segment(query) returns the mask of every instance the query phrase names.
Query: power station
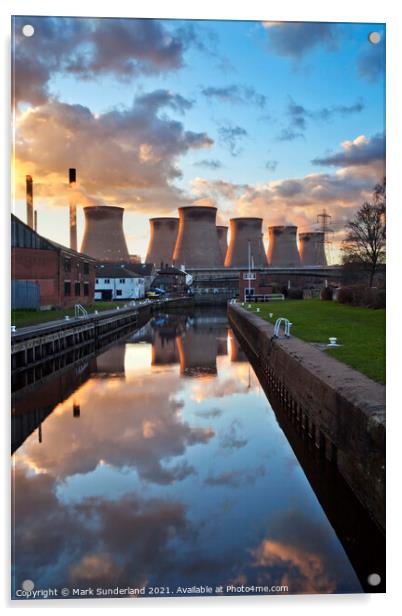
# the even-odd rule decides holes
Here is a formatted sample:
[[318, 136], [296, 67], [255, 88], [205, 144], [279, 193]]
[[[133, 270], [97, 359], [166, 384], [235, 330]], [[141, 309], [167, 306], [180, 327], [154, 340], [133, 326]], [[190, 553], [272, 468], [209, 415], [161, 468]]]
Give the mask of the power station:
[[299, 252], [302, 266], [327, 266], [327, 262], [324, 245], [325, 235], [323, 232], [307, 232], [299, 234]]
[[85, 225], [84, 234], [81, 247], [81, 252], [93, 257], [100, 261], [119, 262], [129, 262], [129, 254], [123, 229], [123, 220], [124, 208], [112, 206], [90, 206], [84, 207]]
[[179, 219], [175, 217], [158, 217], [149, 219], [150, 227], [150, 238], [147, 252], [145, 262], [152, 263], [157, 267], [164, 265], [171, 265], [173, 261], [173, 253], [177, 238], [179, 223]]
[[223, 267], [223, 260], [216, 227], [216, 218], [217, 208], [204, 206], [185, 206], [179, 208], [179, 229], [173, 257], [174, 264], [178, 267], [184, 265], [187, 269], [196, 268], [216, 268]]
[[[274, 225], [268, 227], [268, 250], [265, 254], [263, 238], [263, 219], [256, 217], [236, 217], [229, 220], [229, 228], [225, 225], [216, 225], [217, 207], [188, 205], [178, 208], [179, 217], [171, 216], [149, 218], [150, 236], [145, 262], [158, 268], [169, 265], [190, 270], [255, 269], [267, 268], [328, 267], [325, 249], [326, 231], [325, 221], [321, 230], [299, 233], [297, 245], [297, 227], [293, 225]], [[83, 207], [85, 223], [81, 252], [98, 260], [117, 263], [141, 263], [140, 255], [129, 255], [123, 227], [124, 207], [98, 205]], [[77, 217], [76, 186], [77, 172], [75, 168], [68, 168], [69, 192], [69, 224], [70, 248], [77, 251]], [[31, 175], [26, 175], [26, 217], [28, 227], [37, 229], [37, 212], [34, 208], [33, 195], [33, 179]], [[230, 240], [228, 244], [228, 231], [230, 231]], [[324, 212], [321, 216], [331, 217]]]
[[268, 226], [269, 244], [267, 256], [270, 267], [295, 267], [300, 266], [300, 257], [297, 245], [297, 226]]
[[261, 218], [241, 217], [230, 219], [230, 241], [227, 252], [225, 262], [225, 267], [248, 268], [249, 266], [258, 268], [267, 266], [267, 260], [264, 249], [262, 227], [263, 220]]

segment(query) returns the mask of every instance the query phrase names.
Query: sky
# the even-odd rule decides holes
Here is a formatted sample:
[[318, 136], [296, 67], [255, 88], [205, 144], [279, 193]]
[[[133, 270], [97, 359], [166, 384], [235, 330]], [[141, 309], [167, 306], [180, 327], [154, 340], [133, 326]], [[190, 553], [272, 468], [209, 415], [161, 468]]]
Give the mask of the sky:
[[[257, 216], [263, 218], [264, 239], [270, 224], [297, 224], [299, 232], [317, 229], [317, 215], [325, 208], [332, 217], [328, 258], [332, 262], [339, 260], [339, 245], [344, 227], [385, 174], [385, 24], [168, 20], [100, 18], [15, 17], [13, 21], [14, 191], [13, 211], [25, 222], [25, 175], [32, 174], [39, 233], [68, 246], [68, 167], [77, 167], [78, 240], [83, 234], [83, 206], [105, 204], [125, 207], [124, 226], [130, 254], [145, 255], [149, 237], [149, 217], [176, 215], [179, 206], [196, 204], [218, 207], [217, 224], [227, 224], [232, 216]], [[373, 31], [381, 33], [381, 42], [374, 46], [367, 37]], [[22, 28], [28, 23], [34, 27], [33, 37], [23, 37]]]

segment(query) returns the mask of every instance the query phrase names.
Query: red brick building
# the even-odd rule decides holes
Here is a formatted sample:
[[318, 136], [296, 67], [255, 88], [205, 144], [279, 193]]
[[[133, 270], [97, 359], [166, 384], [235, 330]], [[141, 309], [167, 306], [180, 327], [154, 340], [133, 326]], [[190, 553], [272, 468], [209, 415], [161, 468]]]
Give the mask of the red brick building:
[[269, 273], [262, 271], [240, 271], [239, 288], [239, 299], [242, 301], [249, 297], [262, 296], [267, 295], [272, 293], [272, 285], [269, 281]]
[[40, 307], [65, 307], [80, 304], [84, 305], [93, 303], [95, 286], [95, 268], [96, 260], [86, 255], [82, 254], [58, 244], [41, 236], [15, 216], [12, 215], [11, 245], [12, 255], [12, 281], [30, 281], [35, 283], [39, 286], [40, 296]]

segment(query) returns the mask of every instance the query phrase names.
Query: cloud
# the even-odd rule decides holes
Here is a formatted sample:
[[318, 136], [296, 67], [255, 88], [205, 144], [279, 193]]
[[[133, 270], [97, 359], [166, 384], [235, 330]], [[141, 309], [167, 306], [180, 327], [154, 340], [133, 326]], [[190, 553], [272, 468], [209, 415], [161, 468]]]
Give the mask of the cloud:
[[237, 144], [243, 139], [248, 136], [247, 130], [239, 126], [234, 126], [230, 124], [222, 125], [218, 130], [219, 138], [222, 145], [228, 149], [232, 156], [238, 156], [242, 152], [242, 148]]
[[[184, 479], [195, 472], [194, 468], [185, 461], [175, 459], [184, 455], [188, 447], [198, 444], [206, 444], [214, 435], [212, 428], [192, 426], [182, 420], [180, 414], [182, 403], [174, 399], [180, 384], [175, 376], [165, 372], [158, 375], [162, 386], [156, 390], [152, 387], [153, 375], [148, 372], [138, 374], [134, 373], [118, 380], [111, 378], [91, 378], [74, 393], [74, 403], [81, 406], [81, 418], [71, 426], [71, 413], [72, 397], [59, 404], [46, 421], [46, 449], [37, 448], [32, 440], [28, 440], [19, 454], [20, 463], [63, 480], [76, 475], [85, 475], [105, 464], [119, 469], [126, 468], [134, 469], [141, 479], [160, 485], [167, 485]], [[118, 371], [125, 360], [129, 362], [130, 351], [122, 346], [123, 359], [107, 351], [98, 358], [102, 374], [108, 367], [108, 372]], [[63, 438], [67, 432], [71, 435], [68, 439]], [[172, 394], [166, 398], [166, 391]], [[109, 403], [113, 397], [113, 406]]]
[[277, 142], [278, 141], [292, 141], [299, 138], [304, 138], [304, 134], [301, 132], [296, 131], [291, 128], [283, 128], [280, 132], [276, 137]]
[[36, 587], [65, 586], [86, 587], [90, 585], [103, 586], [109, 588], [119, 584], [125, 586], [145, 583], [149, 575], [160, 572], [163, 566], [176, 561], [175, 550], [171, 542], [193, 534], [187, 520], [185, 506], [177, 500], [145, 499], [133, 492], [116, 499], [85, 497], [77, 502], [65, 502], [57, 496], [57, 484], [52, 476], [42, 473], [34, 475], [25, 473], [18, 465], [14, 473], [13, 519], [17, 532], [13, 535], [16, 573], [15, 578], [18, 587], [24, 579], [34, 579]]
[[308, 121], [320, 121], [329, 122], [335, 117], [339, 117], [343, 118], [361, 112], [364, 108], [364, 104], [362, 100], [358, 100], [354, 103], [350, 105], [335, 105], [328, 107], [324, 107], [314, 110], [308, 109], [302, 105], [295, 102], [290, 96], [286, 111], [286, 114], [289, 119], [289, 126], [282, 129], [276, 138], [279, 141], [291, 141], [297, 138], [302, 138], [308, 125]]
[[229, 471], [216, 475], [208, 475], [204, 482], [205, 484], [213, 487], [217, 486], [238, 487], [250, 485], [254, 484], [259, 478], [264, 476], [266, 473], [265, 467], [261, 465], [251, 469], [244, 469]]
[[336, 43], [337, 39], [335, 25], [330, 23], [294, 22], [289, 23], [283, 22], [264, 22], [263, 25], [267, 31], [269, 45], [272, 50], [279, 55], [288, 57], [297, 60], [310, 52], [317, 47], [322, 47], [328, 51], [335, 51], [337, 47]]
[[220, 446], [225, 449], [238, 449], [243, 447], [248, 443], [247, 439], [241, 437], [242, 427], [241, 423], [237, 420], [233, 420], [224, 434], [221, 435], [220, 442]]
[[319, 157], [312, 160], [313, 164], [325, 166], [345, 167], [366, 166], [376, 163], [384, 164], [385, 158], [385, 134], [377, 134], [370, 138], [366, 138], [363, 134], [353, 140], [342, 142], [342, 151], [323, 157]]
[[184, 53], [192, 45], [198, 45], [193, 29], [182, 26], [168, 28], [163, 21], [150, 19], [97, 19], [57, 17], [30, 17], [29, 23], [35, 27], [35, 34], [29, 38], [22, 36], [22, 28], [26, 21], [25, 17], [14, 17], [15, 39], [14, 54], [15, 100], [28, 102], [35, 105], [44, 103], [49, 96], [49, 81], [54, 74], [61, 72], [73, 75], [81, 79], [95, 79], [104, 75], [112, 75], [115, 79], [128, 80], [141, 74], [156, 74], [181, 68], [184, 64]]
[[277, 160], [269, 160], [265, 163], [264, 167], [269, 171], [275, 172], [276, 168], [277, 168], [278, 162]]
[[222, 162], [216, 159], [203, 159], [194, 163], [194, 166], [203, 167], [211, 169], [219, 169], [223, 167]]
[[261, 108], [264, 108], [266, 104], [266, 97], [258, 92], [252, 87], [237, 85], [233, 84], [228, 86], [218, 87], [206, 87], [201, 89], [202, 94], [209, 99], [216, 99], [222, 102], [228, 102], [234, 104], [244, 104], [248, 105], [253, 104]]
[[[159, 89], [136, 98], [131, 107], [115, 109], [103, 114], [94, 114], [87, 106], [62, 103], [54, 100], [21, 114], [17, 121], [16, 156], [17, 184], [17, 198], [24, 195], [24, 176], [30, 172], [36, 180], [36, 195], [50, 199], [53, 205], [65, 205], [67, 198], [66, 169], [72, 166], [77, 167], [79, 186], [85, 187], [86, 193], [102, 203], [122, 205], [128, 209], [146, 211], [149, 206], [160, 212], [175, 210], [177, 206], [188, 202], [188, 195], [184, 195], [172, 182], [181, 175], [178, 159], [189, 151], [208, 148], [214, 143], [206, 133], [186, 130], [181, 122], [171, 119], [160, 112], [170, 108], [182, 112], [189, 108], [192, 102], [167, 90]], [[77, 203], [87, 204], [87, 196], [81, 191]]]
[[385, 74], [385, 42], [384, 35], [381, 42], [377, 44], [370, 44], [367, 50], [358, 57], [357, 64], [358, 72], [360, 76], [370, 82], [376, 82], [381, 76]]

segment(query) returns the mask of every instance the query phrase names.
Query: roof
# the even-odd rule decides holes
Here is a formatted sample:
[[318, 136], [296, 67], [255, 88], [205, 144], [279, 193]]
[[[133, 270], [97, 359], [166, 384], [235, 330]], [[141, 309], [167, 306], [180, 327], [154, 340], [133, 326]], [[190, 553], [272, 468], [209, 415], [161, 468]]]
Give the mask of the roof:
[[157, 271], [158, 276], [161, 275], [181, 275], [186, 276], [186, 272], [178, 268], [171, 266], [167, 266], [162, 268]]
[[124, 266], [129, 270], [139, 275], [144, 276], [152, 276], [154, 272], [154, 264], [152, 263], [125, 263]]
[[[11, 214], [12, 228], [13, 228], [11, 236], [12, 242], [12, 247], [21, 247], [48, 250], [62, 251], [75, 257], [83, 258], [92, 262], [96, 262], [96, 259], [85, 254], [71, 249], [67, 247], [42, 236], [13, 214]], [[18, 239], [17, 226], [24, 228], [24, 241], [22, 247], [20, 244]]]
[[123, 264], [97, 264], [96, 267], [96, 276], [99, 278], [141, 278], [141, 276], [130, 270]]

